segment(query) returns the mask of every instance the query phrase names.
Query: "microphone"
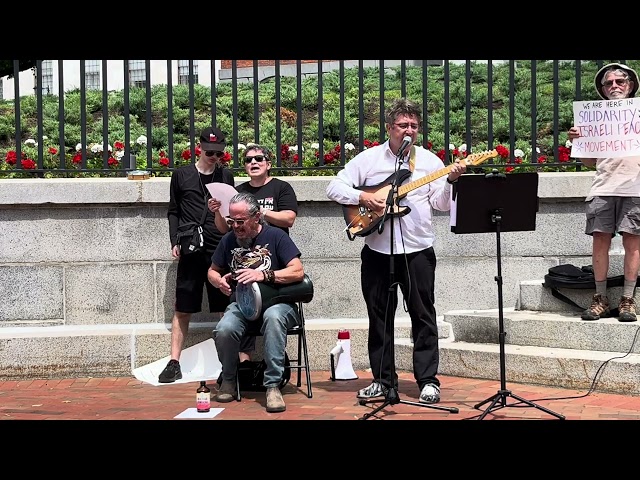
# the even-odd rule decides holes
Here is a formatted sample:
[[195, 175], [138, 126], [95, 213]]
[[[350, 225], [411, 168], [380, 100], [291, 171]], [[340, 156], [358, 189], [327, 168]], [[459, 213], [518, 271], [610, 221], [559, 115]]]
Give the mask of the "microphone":
[[406, 148], [411, 144], [412, 140], [410, 136], [406, 136], [403, 138], [403, 142], [397, 152], [396, 157], [400, 157]]

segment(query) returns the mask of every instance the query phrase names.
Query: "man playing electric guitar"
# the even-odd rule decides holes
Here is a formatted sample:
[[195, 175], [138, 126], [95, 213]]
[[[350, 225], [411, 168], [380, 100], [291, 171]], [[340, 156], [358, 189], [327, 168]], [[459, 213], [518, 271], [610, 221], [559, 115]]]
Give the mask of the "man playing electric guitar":
[[[432, 210], [448, 211], [450, 207], [452, 185], [466, 170], [466, 164], [461, 162], [450, 165], [448, 175], [440, 177], [406, 194], [396, 206], [392, 223], [381, 220], [382, 228], [371, 229], [366, 236], [361, 254], [361, 285], [369, 317], [368, 353], [374, 381], [358, 392], [357, 397], [365, 400], [386, 396], [390, 388], [397, 389], [397, 378], [392, 378], [393, 367], [390, 347], [394, 337], [393, 323], [387, 316], [394, 315], [397, 307], [397, 289], [390, 290], [390, 255], [393, 254], [395, 282], [399, 284], [407, 304], [412, 325], [414, 377], [420, 391], [420, 403], [437, 403], [440, 399], [440, 383], [437, 377], [439, 362], [438, 337], [434, 299], [434, 289], [436, 258], [433, 247], [435, 237], [432, 225]], [[392, 178], [398, 167], [402, 182], [418, 180], [444, 168], [442, 161], [430, 151], [414, 144], [421, 126], [421, 106], [412, 101], [402, 98], [395, 101], [385, 112], [385, 123], [388, 139], [384, 144], [367, 149], [354, 156], [329, 184], [326, 191], [328, 198], [342, 205], [359, 205], [376, 216], [386, 211], [390, 188], [366, 190], [366, 186], [380, 185]], [[393, 225], [393, 250], [391, 250], [391, 225]]]

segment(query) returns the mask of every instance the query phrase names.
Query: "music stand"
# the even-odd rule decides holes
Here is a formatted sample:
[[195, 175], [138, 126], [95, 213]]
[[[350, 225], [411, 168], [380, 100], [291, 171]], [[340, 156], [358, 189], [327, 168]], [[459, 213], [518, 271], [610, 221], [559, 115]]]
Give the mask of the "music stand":
[[491, 174], [482, 174], [462, 175], [454, 187], [455, 206], [452, 210], [451, 231], [457, 234], [496, 232], [496, 242], [497, 274], [495, 278], [498, 288], [498, 308], [499, 330], [500, 390], [494, 395], [476, 404], [474, 408], [478, 409], [489, 402], [488, 407], [479, 415], [478, 420], [483, 419], [489, 412], [512, 405], [507, 404], [508, 396], [527, 406], [536, 408], [564, 421], [564, 416], [514, 394], [506, 386], [505, 333], [504, 326], [500, 233], [506, 231], [535, 231], [535, 222], [538, 209], [538, 173], [503, 174], [494, 169]]
[[[388, 302], [390, 296], [397, 292], [396, 288], [399, 286], [395, 283], [394, 232], [394, 218], [396, 215], [396, 207], [398, 200], [398, 180], [402, 178], [399, 167], [402, 163], [402, 155], [403, 148], [401, 148], [396, 157], [396, 171], [388, 193], [385, 211], [377, 229], [377, 234], [382, 234], [385, 227], [385, 222], [388, 217], [390, 232], [390, 256], [389, 273], [390, 277]], [[378, 412], [389, 405], [404, 404], [447, 411], [451, 413], [458, 413], [458, 408], [410, 401], [400, 399], [396, 386], [389, 387], [384, 399], [376, 398], [367, 400], [363, 399], [359, 400], [359, 405], [364, 405], [368, 403], [383, 403], [370, 412], [365, 413], [359, 420], [365, 420], [372, 417]], [[390, 322], [392, 338], [390, 339], [383, 337], [383, 356], [385, 342], [389, 341], [390, 345], [389, 350], [391, 358], [390, 367], [390, 375], [393, 383], [396, 379], [395, 358], [394, 340], [393, 336], [395, 311], [391, 312], [388, 303], [385, 309], [386, 320]]]

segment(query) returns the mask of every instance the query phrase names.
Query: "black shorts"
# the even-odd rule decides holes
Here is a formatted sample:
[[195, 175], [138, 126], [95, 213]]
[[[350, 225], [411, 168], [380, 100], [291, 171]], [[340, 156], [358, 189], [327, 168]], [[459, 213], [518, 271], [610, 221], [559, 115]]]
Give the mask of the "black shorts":
[[208, 270], [211, 263], [211, 252], [197, 252], [186, 255], [181, 255], [178, 264], [176, 280], [175, 305], [175, 310], [184, 313], [196, 313], [202, 311], [203, 288], [206, 287], [210, 312], [224, 312], [229, 303], [229, 297], [225, 295], [218, 289], [213, 287], [207, 279]]

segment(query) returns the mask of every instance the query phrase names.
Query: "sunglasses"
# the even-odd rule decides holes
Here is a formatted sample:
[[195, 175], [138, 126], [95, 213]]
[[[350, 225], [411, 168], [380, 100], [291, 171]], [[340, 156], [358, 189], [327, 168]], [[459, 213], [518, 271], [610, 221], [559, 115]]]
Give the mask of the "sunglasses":
[[266, 160], [265, 156], [263, 155], [255, 155], [257, 156], [250, 157], [248, 156], [244, 158], [244, 163], [247, 164], [251, 163], [252, 160], [254, 160], [259, 163], [260, 163]]
[[628, 79], [613, 79], [604, 82], [603, 85], [607, 87], [610, 87], [615, 83], [622, 86], [626, 85], [628, 83]]
[[224, 156], [224, 152], [220, 151], [205, 151], [205, 155], [208, 157], [212, 157], [215, 156], [219, 158], [221, 158]]
[[226, 219], [226, 223], [229, 227], [233, 227], [234, 224], [238, 226], [238, 227], [242, 227], [247, 220], [249, 220], [249, 218], [241, 219], [235, 219], [228, 217]]

